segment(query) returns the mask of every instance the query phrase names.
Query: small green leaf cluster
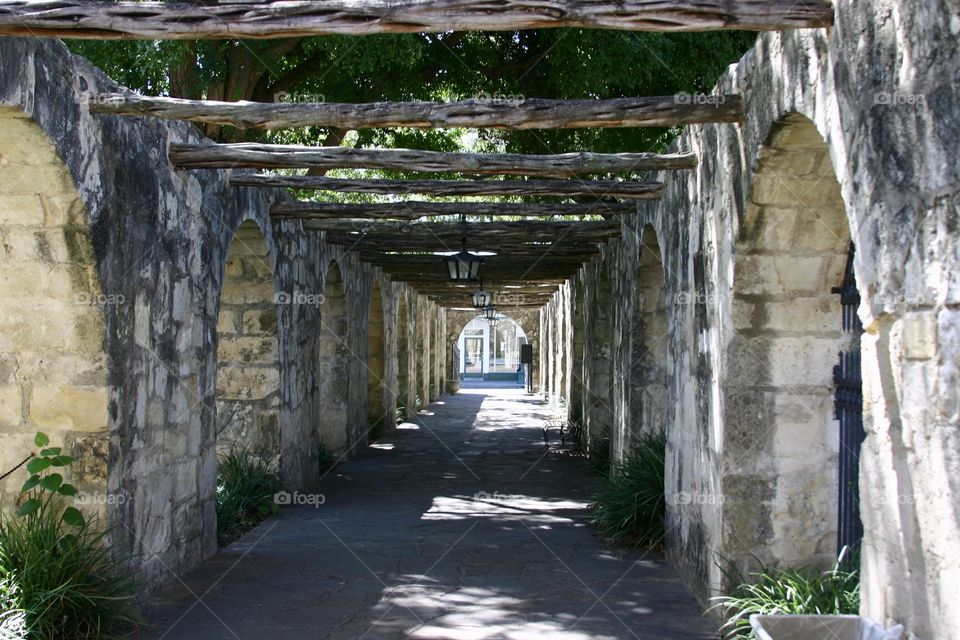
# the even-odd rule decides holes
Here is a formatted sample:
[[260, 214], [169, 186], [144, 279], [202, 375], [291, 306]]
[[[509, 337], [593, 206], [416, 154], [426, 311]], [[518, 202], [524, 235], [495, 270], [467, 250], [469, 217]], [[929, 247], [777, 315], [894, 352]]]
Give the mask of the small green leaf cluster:
[[[26, 497], [16, 512], [18, 517], [27, 517], [36, 516], [46, 508], [55, 508], [55, 501], [61, 500], [61, 496], [73, 498], [79, 493], [74, 486], [65, 482], [61, 474], [51, 470], [68, 466], [74, 461], [73, 457], [63, 454], [60, 447], [46, 448], [49, 443], [49, 437], [39, 431], [34, 438], [34, 444], [42, 450], [27, 463], [27, 470], [31, 474], [21, 489], [21, 494]], [[87, 524], [82, 513], [75, 507], [69, 506], [64, 508], [60, 518], [62, 522], [72, 527], [81, 528]], [[64, 536], [66, 543], [72, 541], [75, 537], [69, 533]]]

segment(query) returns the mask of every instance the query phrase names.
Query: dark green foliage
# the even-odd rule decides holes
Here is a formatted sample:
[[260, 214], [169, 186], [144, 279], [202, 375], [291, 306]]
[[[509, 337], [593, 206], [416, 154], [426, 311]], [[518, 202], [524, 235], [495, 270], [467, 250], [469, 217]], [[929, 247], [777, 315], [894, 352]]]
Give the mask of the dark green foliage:
[[637, 546], [657, 547], [662, 545], [665, 533], [664, 526], [665, 507], [664, 490], [664, 471], [666, 438], [662, 432], [643, 434], [636, 446], [623, 461], [613, 465], [609, 477], [603, 479], [598, 489], [592, 497], [591, 521], [602, 534], [613, 540]]
[[75, 508], [65, 503], [77, 495], [77, 490], [51, 469], [68, 467], [74, 459], [61, 453], [59, 448], [44, 448], [50, 443], [44, 434], [38, 432], [34, 443], [43, 449], [27, 465], [30, 476], [23, 486], [17, 517], [11, 518], [0, 514], [0, 640], [72, 640], [114, 637], [129, 630], [139, 622], [135, 597], [138, 586], [131, 574], [124, 570], [124, 562], [109, 551], [105, 543], [105, 533], [95, 520], [88, 520]]
[[[268, 41], [222, 42], [122, 42], [68, 41], [68, 45], [123, 84], [145, 93], [207, 99], [277, 101], [280, 94], [331, 102], [367, 102], [385, 100], [455, 100], [481, 96], [494, 99], [539, 98], [607, 98], [709, 92], [722, 72], [754, 43], [756, 34], [733, 32], [668, 34], [576, 29], [545, 29], [510, 32], [458, 32], [438, 34], [385, 34], [362, 37], [330, 36]], [[610, 151], [662, 150], [677, 132], [658, 128], [634, 128], [552, 131], [482, 131], [477, 149], [530, 153], [554, 153], [579, 150]], [[461, 148], [461, 130], [372, 129], [359, 132], [351, 145], [451, 150]], [[219, 138], [262, 140], [302, 144], [321, 144], [331, 131], [313, 127], [270, 133], [207, 129]]]
[[278, 510], [273, 496], [280, 491], [280, 479], [278, 474], [264, 458], [247, 450], [232, 451], [218, 461], [218, 474], [216, 506], [218, 544], [226, 545]]
[[860, 582], [859, 571], [843, 562], [843, 552], [836, 564], [829, 570], [822, 573], [810, 568], [792, 569], [781, 569], [763, 566], [759, 572], [750, 574], [750, 579], [744, 579], [742, 575], [731, 576], [731, 570], [726, 572], [728, 578], [738, 585], [730, 595], [713, 598], [715, 603], [710, 609], [719, 610], [727, 619], [721, 629], [726, 640], [749, 640], [754, 637], [749, 621], [750, 614], [819, 614], [826, 615], [859, 613], [860, 595]]

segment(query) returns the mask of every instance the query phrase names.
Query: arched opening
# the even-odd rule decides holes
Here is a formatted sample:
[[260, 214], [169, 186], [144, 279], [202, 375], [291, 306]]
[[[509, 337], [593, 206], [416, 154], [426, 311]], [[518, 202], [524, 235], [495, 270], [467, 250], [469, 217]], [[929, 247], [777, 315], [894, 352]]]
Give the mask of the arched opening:
[[630, 450], [639, 434], [666, 430], [668, 406], [667, 360], [668, 356], [668, 345], [665, 286], [662, 256], [656, 233], [652, 226], [648, 225], [641, 230], [631, 323], [630, 420], [625, 434], [624, 451]]
[[401, 292], [398, 296], [397, 327], [397, 359], [398, 363], [397, 374], [397, 390], [396, 423], [403, 422], [408, 416], [410, 389], [410, 366], [409, 347], [408, 306], [405, 293]]
[[456, 345], [459, 361], [458, 365], [462, 384], [469, 386], [471, 382], [493, 384], [505, 387], [522, 387], [525, 383], [525, 372], [520, 363], [522, 345], [527, 344], [526, 333], [514, 319], [501, 313], [496, 323], [492, 324], [482, 316], [478, 315], [471, 319], [459, 333]]
[[371, 439], [380, 436], [393, 424], [389, 421], [394, 420], [394, 409], [386, 406], [384, 314], [383, 299], [379, 283], [375, 280], [372, 289], [368, 317], [367, 350], [367, 387], [368, 409], [368, 433]]
[[268, 247], [257, 223], [247, 220], [237, 229], [229, 246], [224, 269], [217, 328], [216, 429], [216, 448], [219, 456], [233, 451], [248, 451], [278, 466], [280, 447], [279, 418], [279, 376], [276, 298]]
[[[60, 472], [83, 494], [101, 496], [107, 493], [109, 437], [108, 430], [108, 381], [104, 315], [106, 308], [134, 302], [102, 290], [87, 221], [87, 212], [70, 174], [46, 133], [22, 112], [0, 107], [0, 251], [4, 257], [0, 266], [0, 470], [11, 470], [35, 450], [34, 433], [41, 431], [48, 435], [51, 447], [60, 447], [77, 461]], [[27, 475], [15, 473], [0, 482], [3, 509], [11, 508]]]
[[776, 124], [760, 154], [753, 180], [752, 191], [735, 249], [733, 305], [734, 334], [729, 345], [729, 373], [725, 389], [725, 429], [723, 463], [724, 554], [744, 569], [753, 569], [756, 559], [779, 566], [829, 565], [836, 557], [838, 474], [838, 423], [834, 416], [833, 368], [839, 353], [860, 339], [841, 330], [841, 300], [831, 290], [843, 284], [851, 241], [846, 213], [826, 145], [811, 121], [800, 115], [789, 115]]
[[331, 262], [326, 270], [319, 333], [318, 383], [319, 389], [319, 408], [318, 439], [327, 453], [337, 455], [344, 453], [351, 444], [348, 423], [350, 351], [348, 341], [348, 312], [343, 279], [338, 262]]

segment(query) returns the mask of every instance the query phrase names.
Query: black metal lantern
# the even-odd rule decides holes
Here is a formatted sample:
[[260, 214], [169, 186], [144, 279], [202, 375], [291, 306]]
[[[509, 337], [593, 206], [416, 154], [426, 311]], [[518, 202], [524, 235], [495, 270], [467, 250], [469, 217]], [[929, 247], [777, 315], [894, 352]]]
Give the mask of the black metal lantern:
[[480, 267], [485, 260], [481, 257], [471, 253], [466, 249], [467, 245], [467, 233], [466, 218], [465, 214], [461, 216], [461, 221], [463, 225], [462, 244], [462, 250], [456, 254], [446, 257], [446, 261], [449, 272], [451, 281], [465, 282], [478, 280]]
[[472, 300], [474, 308], [482, 309], [491, 306], [493, 297], [492, 293], [483, 289], [483, 285], [481, 280], [479, 289], [472, 294]]
[[488, 319], [488, 324], [491, 328], [495, 328], [497, 326], [498, 322], [499, 319], [497, 317], [493, 317]]
[[498, 312], [494, 307], [490, 306], [486, 306], [483, 310], [485, 318], [490, 321], [496, 321], [498, 316]]

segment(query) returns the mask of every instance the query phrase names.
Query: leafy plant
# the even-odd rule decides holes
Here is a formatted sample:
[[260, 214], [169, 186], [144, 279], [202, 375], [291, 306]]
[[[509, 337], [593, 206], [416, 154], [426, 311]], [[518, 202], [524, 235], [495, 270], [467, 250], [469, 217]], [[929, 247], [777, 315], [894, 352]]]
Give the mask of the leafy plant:
[[[845, 562], [846, 547], [832, 568], [822, 573], [810, 568], [788, 569], [774, 568], [764, 565], [759, 572], [751, 573], [749, 580], [738, 574], [734, 581], [739, 583], [731, 594], [712, 598], [715, 603], [709, 610], [720, 610], [726, 619], [721, 629], [726, 640], [748, 640], [754, 638], [749, 619], [750, 614], [855, 614], [859, 613], [860, 589], [859, 571], [851, 566], [858, 564]], [[732, 572], [725, 571], [729, 578]]]
[[665, 508], [664, 487], [666, 436], [661, 431], [642, 435], [636, 447], [624, 460], [612, 466], [609, 477], [603, 479], [598, 490], [594, 494], [590, 514], [591, 521], [602, 534], [613, 540], [624, 542], [632, 545], [661, 546], [665, 534], [664, 525]]
[[402, 424], [406, 419], [406, 397], [397, 399], [396, 411], [395, 416], [396, 424]]
[[233, 450], [218, 461], [218, 476], [216, 502], [217, 530], [218, 543], [223, 546], [236, 539], [270, 515], [277, 512], [278, 507], [274, 500], [274, 495], [281, 489], [280, 476], [268, 461], [248, 450]]
[[47, 447], [49, 440], [45, 434], [37, 433], [34, 441], [40, 452], [28, 460], [27, 469], [31, 474], [22, 487], [20, 504], [15, 517], [0, 516], [0, 639], [34, 640], [103, 638], [118, 635], [139, 622], [135, 597], [138, 584], [105, 545], [105, 533], [94, 520], [88, 521], [79, 510], [64, 503], [78, 494], [76, 488], [63, 481], [63, 476], [53, 469], [62, 469], [73, 463], [73, 458], [62, 453], [59, 447]]

